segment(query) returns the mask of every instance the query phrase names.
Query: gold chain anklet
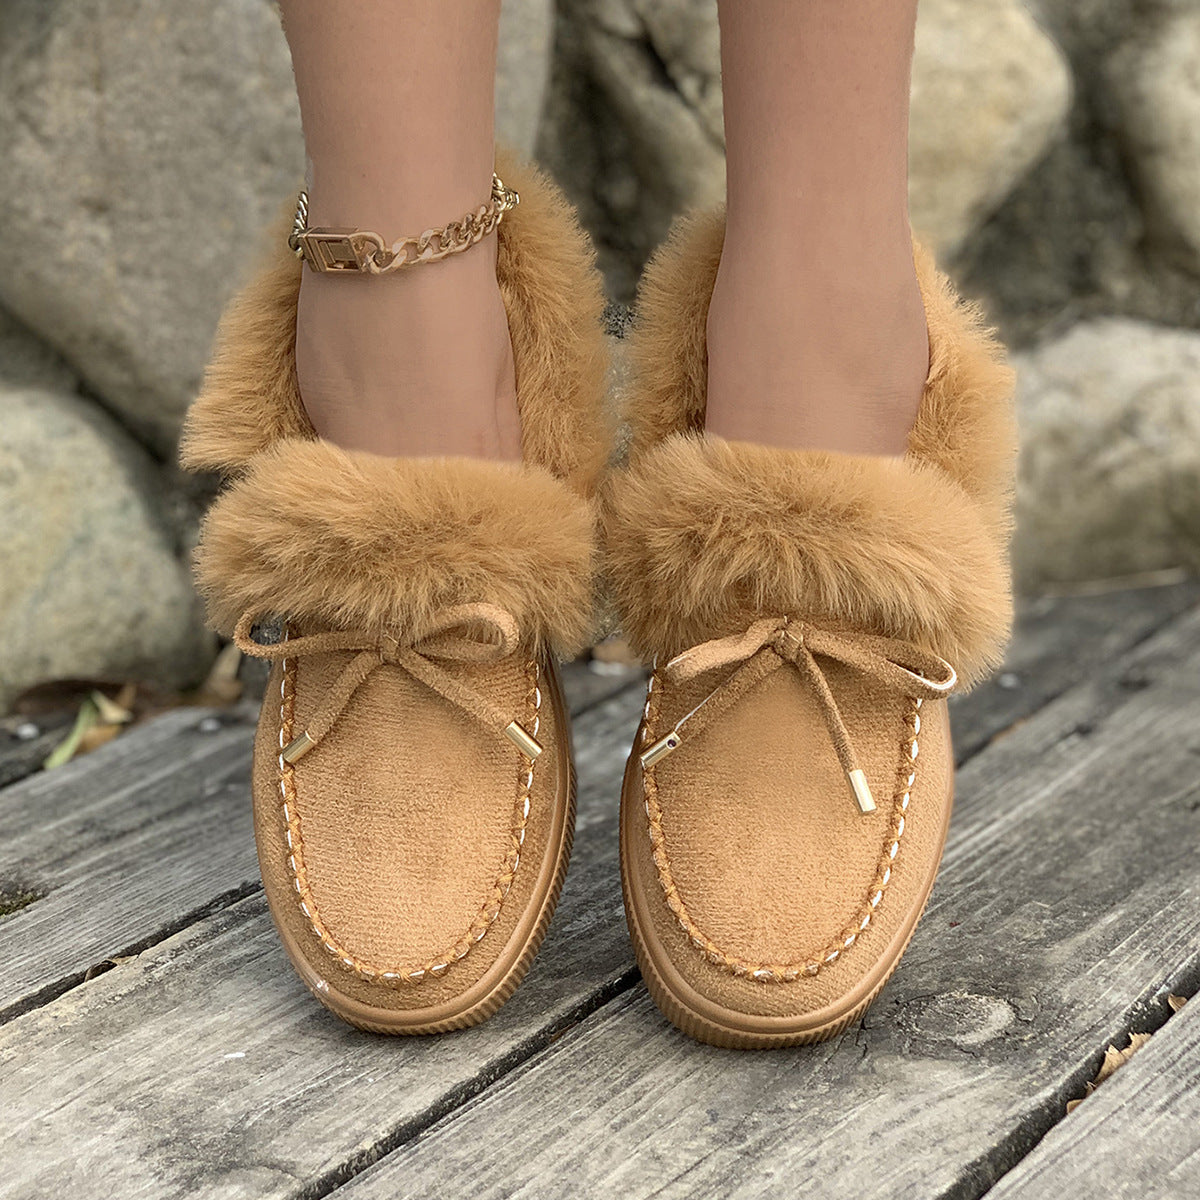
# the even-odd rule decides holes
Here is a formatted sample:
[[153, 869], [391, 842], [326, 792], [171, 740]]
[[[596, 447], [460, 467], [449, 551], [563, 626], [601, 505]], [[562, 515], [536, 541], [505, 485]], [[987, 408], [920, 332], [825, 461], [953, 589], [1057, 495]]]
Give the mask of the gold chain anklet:
[[520, 198], [517, 192], [505, 186], [499, 177], [493, 173], [491, 195], [488, 203], [441, 228], [429, 229], [417, 236], [402, 238], [389, 245], [379, 233], [347, 228], [307, 228], [308, 198], [306, 190], [300, 192], [288, 246], [313, 269], [320, 272], [345, 271], [363, 272], [378, 275], [428, 262], [436, 262], [474, 246], [496, 229], [507, 212], [519, 203]]

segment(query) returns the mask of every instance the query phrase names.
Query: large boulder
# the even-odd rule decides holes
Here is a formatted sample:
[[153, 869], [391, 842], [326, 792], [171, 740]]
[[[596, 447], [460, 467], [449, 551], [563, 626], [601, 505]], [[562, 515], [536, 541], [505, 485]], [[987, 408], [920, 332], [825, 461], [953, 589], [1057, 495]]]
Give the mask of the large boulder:
[[[562, 0], [558, 51], [540, 147], [543, 156], [574, 197], [595, 234], [614, 294], [629, 299], [641, 266], [680, 208], [714, 203], [724, 195], [724, 161], [716, 7], [708, 0]], [[943, 254], [951, 254], [1005, 197], [1062, 129], [1070, 98], [1069, 72], [1060, 53], [1018, 0], [922, 0], [914, 64], [911, 148], [913, 225]]]
[[981, 4], [976, 0], [921, 0], [914, 57], [910, 149], [910, 200], [913, 224], [943, 256], [955, 253], [983, 220], [993, 212], [1063, 130], [1071, 96], [1070, 75], [1064, 58], [1019, 0]]
[[982, 297], [1010, 340], [1028, 344], [1069, 319], [1118, 314], [1165, 325], [1200, 325], [1200, 216], [1200, 78], [1196, 73], [1198, 0], [1030, 0], [1069, 61], [1075, 86], [1067, 138], [1057, 140], [977, 234], [970, 238], [955, 262], [956, 274], [971, 293]]
[[43, 387], [59, 391], [73, 392], [77, 390], [78, 380], [74, 373], [58, 354], [8, 313], [0, 308], [0, 384]]
[[161, 501], [155, 466], [114, 422], [81, 397], [40, 388], [0, 386], [0, 660], [0, 713], [27, 686], [61, 677], [148, 679], [173, 687], [197, 682], [211, 654], [211, 638], [202, 630], [197, 603], [185, 571], [155, 513]]
[[[0, 41], [0, 302], [56, 348], [136, 433], [162, 455], [172, 451], [183, 412], [196, 391], [219, 311], [256, 256], [263, 228], [303, 177], [303, 149], [290, 63], [275, 4], [257, 0], [4, 0]], [[532, 146], [546, 76], [551, 0], [507, 0], [504, 9], [505, 46], [501, 56], [499, 130], [525, 148]]]
[[554, 0], [502, 0], [501, 9], [496, 85], [496, 135], [498, 141], [527, 155], [532, 154], [540, 123], [549, 73], [554, 32]]
[[1200, 6], [1190, 3], [1167, 6], [1110, 57], [1105, 74], [1118, 112], [1121, 134], [1145, 207], [1150, 234], [1175, 248], [1188, 268], [1200, 271]]
[[164, 454], [172, 448], [183, 412], [196, 389], [221, 304], [256, 251], [261, 228], [303, 175], [303, 153], [288, 56], [274, 6], [259, 0], [227, 0], [199, 5], [179, 0], [6, 0], [0, 33], [0, 196], [0, 300], [58, 349], [139, 435]]
[[1022, 449], [1019, 474], [1017, 535], [1014, 558], [1019, 585], [1028, 591], [1060, 582], [1122, 577], [1174, 567], [1200, 568], [1200, 333], [1120, 318], [1101, 318], [1080, 323], [1066, 333], [1017, 358]]

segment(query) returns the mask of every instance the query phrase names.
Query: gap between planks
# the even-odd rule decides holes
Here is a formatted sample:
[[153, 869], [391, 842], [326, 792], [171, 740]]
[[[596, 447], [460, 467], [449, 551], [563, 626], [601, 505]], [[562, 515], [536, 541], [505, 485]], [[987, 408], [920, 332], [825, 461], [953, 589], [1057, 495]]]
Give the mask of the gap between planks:
[[[787, 1187], [814, 1197], [977, 1197], [1035, 1147], [1094, 1072], [1103, 1046], [1166, 1016], [1166, 991], [1195, 992], [1200, 973], [1194, 930], [1200, 894], [1193, 853], [1200, 797], [1192, 764], [1200, 748], [1200, 611], [1182, 619], [1102, 681], [1086, 684], [974, 760], [963, 773], [961, 809], [929, 911], [898, 973], [861, 1025], [822, 1047], [749, 1055], [697, 1046], [667, 1027], [642, 990], [616, 998], [551, 1048], [339, 1190], [346, 1200], [381, 1200], [458, 1190], [459, 1194], [539, 1200], [571, 1195], [768, 1197]], [[1190, 1153], [1200, 1153], [1200, 1133], [1192, 1127]]]
[[1046, 1197], [1075, 1198], [1103, 1196], [1106, 1200], [1173, 1200], [1200, 1195], [1200, 999], [1194, 998], [1157, 1030], [1152, 1039], [1077, 1109], [1048, 1133], [1047, 1137], [988, 1193], [988, 1200], [1042, 1200]]
[[[614, 921], [620, 922], [619, 902], [615, 902], [615, 853], [609, 853], [608, 842], [616, 843], [608, 828], [613, 822], [605, 817], [605, 803], [610, 811], [615, 807], [615, 780], [619, 775], [619, 762], [623, 759], [632, 722], [640, 705], [640, 697], [623, 696], [619, 704], [610, 703], [602, 706], [598, 714], [608, 713], [613, 730], [605, 730], [598, 723], [594, 731], [597, 737], [612, 737], [612, 731], [620, 727], [624, 730], [624, 742], [610, 747], [616, 770], [611, 772], [607, 767], [596, 775], [593, 790], [595, 797], [590, 808], [585, 801], [582, 824], [593, 828], [590, 836], [585, 828], [577, 856], [576, 869], [572, 874], [577, 880], [582, 869], [588, 876], [578, 888], [586, 887], [589, 894], [578, 897], [576, 902], [570, 902], [570, 896], [564, 897], [563, 909], [555, 924], [561, 927], [559, 941], [568, 941], [581, 936], [597, 937], [602, 924], [605, 938], [612, 940], [611, 936], [616, 932], [619, 948], [606, 943], [600, 947], [600, 952], [574, 956], [556, 947], [555, 942], [549, 942], [539, 961], [541, 973], [539, 978], [539, 965], [535, 965], [534, 973], [507, 1008], [481, 1031], [474, 1031], [482, 1035], [494, 1027], [498, 1036], [491, 1040], [487, 1035], [470, 1043], [472, 1049], [485, 1049], [484, 1055], [468, 1053], [466, 1057], [475, 1069], [463, 1077], [451, 1087], [432, 1097], [424, 1108], [410, 1109], [409, 1117], [398, 1119], [395, 1105], [380, 1104], [374, 1111], [368, 1114], [370, 1128], [361, 1128], [355, 1138], [344, 1137], [342, 1141], [343, 1151], [333, 1147], [333, 1161], [321, 1163], [311, 1162], [307, 1168], [296, 1166], [302, 1171], [306, 1169], [309, 1173], [305, 1176], [309, 1182], [298, 1192], [285, 1190], [277, 1194], [311, 1194], [309, 1184], [317, 1186], [319, 1190], [326, 1190], [369, 1161], [381, 1151], [396, 1143], [394, 1139], [412, 1136], [412, 1132], [427, 1125], [438, 1116], [447, 1095], [463, 1097], [484, 1086], [522, 1060], [521, 1045], [529, 1045], [527, 1032], [519, 1027], [533, 1024], [535, 1038], [540, 1028], [550, 1029], [552, 1037], [563, 1023], [569, 1024], [580, 1011], [575, 996], [575, 1007], [570, 1002], [554, 1007], [564, 984], [578, 983], [581, 978], [586, 979], [590, 972], [593, 978], [600, 978], [601, 986], [624, 986], [629, 968], [627, 949], [624, 945], [623, 931], [614, 931], [611, 927]], [[231, 979], [224, 980], [227, 992], [231, 986], [236, 993], [240, 982], [246, 984], [251, 992], [249, 1008], [264, 1002], [269, 1006], [271, 1001], [269, 996], [256, 993], [255, 988], [265, 983], [277, 1003], [282, 1000], [282, 1007], [293, 1028], [304, 1028], [306, 1035], [315, 1032], [317, 1044], [330, 1041], [327, 1025], [332, 1020], [311, 1007], [311, 1003], [286, 972], [282, 983], [278, 977], [280, 955], [275, 953], [265, 977], [254, 977], [254, 970], [248, 970], [245, 980]], [[214, 917], [196, 929], [188, 931], [174, 939], [172, 947], [164, 947], [160, 962], [153, 956], [144, 956], [149, 961], [140, 965], [153, 972], [165, 973], [176, 960], [182, 961], [190, 955], [208, 956], [204, 965], [211, 968], [215, 958], [219, 967], [222, 953], [233, 953], [236, 959], [235, 948], [215, 944], [220, 941], [221, 920]], [[419, 1081], [428, 1084], [427, 1058], [437, 1059], [439, 1055], [415, 1051], [411, 1042], [407, 1050], [399, 1051], [394, 1046], [384, 1054], [365, 1051], [362, 1035], [350, 1034], [351, 1041], [347, 1042], [344, 1036], [345, 1031], [339, 1031], [342, 1036], [336, 1054], [332, 1057], [318, 1055], [321, 1061], [317, 1064], [325, 1079], [338, 1073], [338, 1068], [348, 1066], [353, 1073], [356, 1057], [359, 1068], [369, 1071], [372, 1058], [405, 1056], [416, 1059], [417, 1076], [426, 1076]], [[1044, 670], [1039, 674], [1036, 661], [1028, 662], [1029, 673], [1044, 683], [1043, 676], [1052, 682], [1057, 676], [1066, 687], [1073, 670], [1077, 675], [1081, 672], [1079, 647], [1066, 647], [1073, 652], [1058, 660], [1053, 659], [1053, 651], [1062, 651], [1069, 639], [1061, 636], [1042, 638], [1052, 657], [1044, 662]], [[236, 907], [250, 914], [246, 919], [251, 921], [255, 932], [251, 941], [255, 952], [251, 956], [251, 966], [261, 966], [275, 950], [268, 923], [262, 911], [261, 900], [250, 900]], [[987, 705], [971, 708], [973, 697], [960, 706], [956, 718], [957, 728], [962, 729], [966, 725], [968, 738], [974, 733], [979, 736], [981, 744], [993, 737], [998, 730], [998, 722]], [[113, 976], [128, 975], [135, 964], [120, 970], [79, 990], [77, 1003], [83, 1010], [88, 1008], [88, 993], [96, 989], [103, 989], [95, 995], [97, 1003], [111, 1011], [114, 996], [122, 991]], [[1138, 641], [1145, 637], [1148, 629], [1162, 623], [1161, 619], [1156, 622], [1142, 619], [1135, 621], [1124, 620], [1128, 640]], [[238, 1019], [246, 1018], [247, 998], [242, 995], [240, 1007], [236, 994], [231, 1000], [231, 1011], [237, 1010]], [[198, 1129], [195, 1143], [211, 1146], [216, 1130], [208, 1128], [202, 1133]], [[1113, 629], [1122, 628], [1122, 620], [1113, 620], [1106, 627], [1106, 636], [1111, 640]], [[543, 960], [552, 960], [557, 952], [558, 958], [557, 968], [548, 975]], [[244, 931], [239, 929], [233, 936], [240, 949], [245, 950]], [[540, 1027], [535, 1024], [543, 1011], [551, 1011], [550, 1023], [543, 1021]], [[224, 996], [205, 996], [212, 1004], [220, 1006]], [[188, 1123], [189, 1114], [185, 1111], [176, 1115], [185, 1127]], [[293, 1002], [304, 1008], [294, 1016], [289, 1010]], [[186, 1099], [194, 1106], [198, 1101], [198, 1096], [190, 1091]], [[152, 1077], [145, 1081], [153, 1094], [155, 1083], [162, 1083]], [[521, 1006], [519, 1002], [523, 992], [528, 994], [531, 1003]], [[219, 931], [210, 939], [214, 944], [205, 946], [206, 935], [213, 930]], [[277, 1096], [273, 1101], [268, 1100], [268, 1107], [272, 1110], [281, 1103]], [[169, 1152], [169, 1147], [159, 1145], [155, 1148], [159, 1155]], [[463, 1040], [462, 1047], [465, 1051], [471, 1035], [459, 1035]], [[601, 901], [601, 912], [591, 911], [597, 898]], [[607, 881], [602, 889], [596, 886], [599, 875]], [[625, 700], [634, 700], [623, 713], [616, 713], [618, 708], [625, 709]], [[506, 1013], [510, 1014], [508, 1028], [502, 1028]], [[212, 1029], [210, 1025], [203, 1032], [211, 1041]], [[973, 726], [971, 718], [974, 712], [981, 714]], [[60, 1014], [69, 1026], [68, 1014], [64, 1009]], [[378, 1048], [378, 1043], [368, 1040], [365, 1046]], [[108, 1102], [101, 1096], [100, 1113]], [[412, 1078], [413, 1072], [401, 1071], [402, 1076]], [[202, 968], [197, 973], [202, 981], [206, 973]], [[84, 1075], [75, 1077], [85, 1084], [88, 1077]], [[260, 1192], [252, 1189], [244, 1194], [256, 1195]], [[192, 1183], [202, 1185], [201, 1179], [193, 1178]], [[581, 737], [581, 756], [586, 752]], [[481, 1059], [486, 1063], [480, 1071], [478, 1066]], [[463, 1059], [464, 1055], [450, 1055], [451, 1058]], [[63, 1002], [59, 1002], [54, 1008], [63, 1009]], [[263, 1014], [251, 1014], [249, 1020], [252, 1025], [254, 1016]], [[243, 1194], [235, 1192], [224, 1191], [220, 1194]], [[1005, 689], [1023, 694], [1021, 689]], [[263, 1034], [268, 1038], [272, 1036], [269, 1030]], [[600, 992], [592, 991], [590, 995], [599, 996]], [[213, 1183], [211, 1175], [206, 1179], [209, 1184]], [[349, 1147], [360, 1147], [351, 1153]], [[1042, 633], [1052, 632], [1048, 626]], [[245, 1149], [248, 1153], [252, 1148], [246, 1145]], [[118, 1048], [114, 1045], [112, 1049], [115, 1054]], [[608, 997], [601, 997], [600, 1004]], [[294, 1177], [289, 1183], [295, 1185]], [[199, 1043], [205, 1044], [202, 1036]], [[449, 1039], [453, 1044], [458, 1039]], [[305, 1127], [302, 1119], [299, 1126]], [[348, 1135], [350, 1130], [341, 1130]], [[1022, 643], [1018, 641], [1018, 652]], [[189, 1116], [194, 1120], [196, 1113]], [[614, 956], [614, 949], [620, 949]], [[600, 775], [607, 776], [602, 781]]]
[[[254, 714], [247, 705], [225, 711], [176, 709], [94, 753], [0, 791], [0, 823], [8, 831], [0, 857], [0, 883], [6, 891], [34, 893], [39, 898], [8, 919], [0, 919], [0, 1024], [60, 996], [118, 960], [138, 954], [231, 903], [260, 890], [247, 795]], [[587, 727], [589, 714], [625, 690], [639, 691], [643, 676], [637, 671], [598, 676], [581, 663], [568, 665], [563, 674], [575, 717]]]

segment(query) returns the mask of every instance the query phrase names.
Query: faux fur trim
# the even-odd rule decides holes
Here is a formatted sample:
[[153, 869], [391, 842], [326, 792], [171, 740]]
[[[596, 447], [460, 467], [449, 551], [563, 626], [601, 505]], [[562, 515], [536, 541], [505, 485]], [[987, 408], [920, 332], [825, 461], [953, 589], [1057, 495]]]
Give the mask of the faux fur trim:
[[542, 467], [464, 459], [396, 459], [343, 450], [321, 441], [289, 439], [263, 451], [213, 505], [204, 521], [196, 557], [197, 576], [214, 627], [227, 634], [244, 611], [279, 614], [326, 629], [386, 629], [398, 636], [419, 635], [439, 609], [460, 603], [493, 602], [510, 611], [530, 643], [570, 657], [586, 645], [593, 626], [594, 520], [591, 505]]
[[[1005, 535], [1015, 459], [1016, 434], [1012, 400], [1014, 381], [1001, 346], [977, 305], [962, 300], [927, 250], [915, 245], [914, 255], [925, 306], [930, 346], [930, 370], [915, 425], [908, 439], [908, 456], [938, 465], [983, 507], [982, 515]], [[719, 210], [682, 217], [648, 265], [639, 290], [637, 316], [628, 344], [628, 382], [623, 399], [624, 415], [631, 428], [631, 463], [672, 432], [701, 432], [704, 426], [707, 384], [706, 324], [724, 238], [724, 214]]]
[[1006, 560], [970, 498], [937, 467], [913, 460], [790, 451], [693, 435], [673, 435], [643, 455], [627, 473], [612, 480], [603, 508], [610, 584], [629, 640], [639, 654], [667, 658], [701, 641], [743, 629], [761, 614], [798, 615], [832, 627], [860, 630], [911, 641], [948, 659], [968, 685], [998, 663], [1012, 616]]
[[725, 232], [720, 210], [680, 220], [647, 269], [639, 294], [639, 313], [629, 340], [629, 375], [622, 406], [631, 430], [630, 470], [612, 480], [606, 499], [607, 570], [623, 624], [636, 650], [665, 657], [765, 613], [791, 614], [913, 641], [949, 660], [968, 684], [997, 664], [1012, 621], [1007, 557], [1016, 438], [1012, 403], [1013, 379], [1000, 346], [977, 307], [961, 300], [925, 250], [914, 248], [930, 337], [930, 372], [905, 457], [899, 460], [773, 449], [703, 437], [707, 382], [706, 323]]
[[[544, 174], [500, 152], [496, 169], [521, 195], [521, 203], [507, 214], [498, 230], [497, 273], [508, 316], [514, 359], [524, 459], [564, 479], [583, 496], [595, 493], [613, 443], [613, 417], [605, 397], [607, 360], [602, 321], [604, 296], [592, 249], [566, 198]], [[185, 468], [237, 473], [258, 453], [282, 438], [316, 438], [302, 404], [295, 374], [295, 320], [302, 264], [286, 247], [291, 207], [273, 233], [268, 261], [227, 308], [218, 328], [213, 355], [200, 392], [187, 417], [179, 453]]]

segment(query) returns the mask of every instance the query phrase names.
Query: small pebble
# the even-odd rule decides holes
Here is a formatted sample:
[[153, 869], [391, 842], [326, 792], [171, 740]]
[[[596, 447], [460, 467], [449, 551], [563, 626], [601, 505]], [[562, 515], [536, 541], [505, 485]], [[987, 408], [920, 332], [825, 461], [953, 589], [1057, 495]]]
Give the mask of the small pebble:
[[1011, 673], [1005, 673], [1000, 675], [997, 682], [1000, 687], [1006, 690], [1012, 690], [1020, 687], [1021, 682], [1018, 675]]
[[17, 726], [14, 731], [15, 737], [20, 740], [25, 741], [31, 740], [38, 737], [41, 731], [37, 725], [31, 722], [24, 722]]
[[219, 732], [222, 726], [218, 718], [210, 716], [202, 719], [197, 726], [198, 730], [203, 733], [212, 733]]
[[241, 1059], [246, 1057], [246, 1052], [232, 1052], [224, 1055], [224, 1059], [228, 1060], [233, 1059]]

